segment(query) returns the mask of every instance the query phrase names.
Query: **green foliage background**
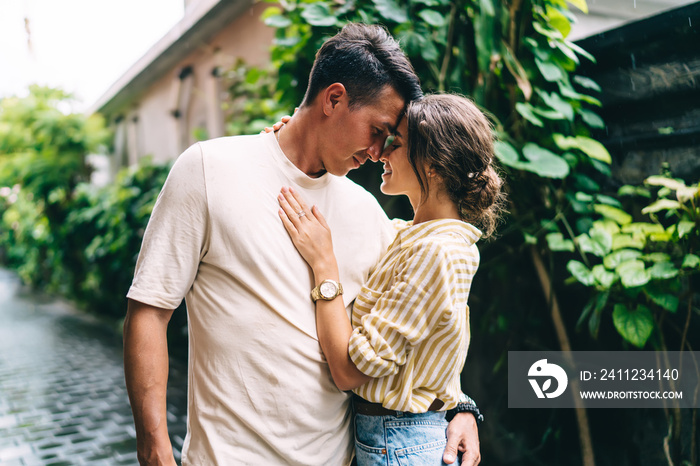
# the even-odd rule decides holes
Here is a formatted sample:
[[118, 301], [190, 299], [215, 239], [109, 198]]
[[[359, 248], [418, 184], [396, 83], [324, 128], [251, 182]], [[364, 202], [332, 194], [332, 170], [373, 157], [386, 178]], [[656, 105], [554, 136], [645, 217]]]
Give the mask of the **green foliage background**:
[[143, 233], [155, 201], [169, 170], [169, 164], [154, 165], [146, 158], [137, 166], [122, 170], [112, 185], [99, 188], [89, 183], [90, 168], [86, 156], [103, 148], [110, 136], [98, 114], [89, 117], [70, 111], [71, 97], [59, 90], [33, 86], [26, 98], [13, 97], [0, 100], [0, 258], [5, 265], [16, 269], [24, 282], [35, 287], [63, 294], [99, 315], [121, 320], [125, 311], [125, 293], [130, 284]]
[[[619, 350], [650, 349], [689, 350], [697, 346], [698, 297], [692, 282], [700, 269], [696, 254], [699, 245], [697, 180], [676, 180], [659, 166], [660, 176], [650, 178], [646, 186], [621, 186], [610, 171], [611, 156], [595, 135], [606, 126], [596, 111], [600, 105], [598, 84], [577, 71], [583, 61], [595, 62], [595, 58], [567, 39], [574, 18], [570, 6], [587, 13], [586, 0], [349, 0], [347, 1], [283, 1], [264, 12], [265, 23], [278, 29], [272, 52], [279, 104], [289, 110], [302, 100], [314, 55], [324, 40], [349, 21], [383, 24], [400, 43], [411, 60], [426, 92], [455, 92], [470, 96], [492, 119], [498, 137], [497, 156], [507, 180], [511, 210], [496, 241], [481, 245], [482, 263], [470, 296], [473, 341], [463, 377], [463, 388], [487, 407], [492, 420], [484, 425], [483, 450], [490, 464], [620, 464], [631, 449], [619, 446], [643, 435], [656, 435], [656, 459], [664, 458], [662, 443], [666, 442], [671, 460], [696, 462], [696, 434], [682, 436], [681, 431], [697, 433], [694, 419], [673, 408], [657, 418], [657, 424], [666, 426], [653, 434], [643, 429], [636, 412], [617, 412], [614, 418], [568, 412], [524, 413], [507, 410], [506, 360], [508, 350]], [[408, 205], [378, 195], [379, 167], [375, 164], [350, 175], [380, 198], [390, 215], [409, 217]], [[652, 457], [633, 458], [633, 464], [654, 464]]]
[[[567, 39], [573, 18], [569, 5], [586, 12], [585, 0], [349, 0], [341, 1], [283, 1], [265, 11], [264, 21], [277, 29], [270, 69], [251, 68], [242, 63], [221, 72], [228, 89], [225, 109], [229, 134], [254, 133], [300, 103], [315, 53], [324, 40], [349, 20], [384, 24], [399, 41], [416, 68], [426, 92], [457, 92], [472, 97], [492, 120], [499, 140], [496, 154], [509, 188], [510, 211], [495, 241], [481, 244], [482, 263], [470, 296], [472, 342], [463, 380], [464, 390], [477, 399], [488, 417], [481, 431], [482, 452], [488, 464], [626, 464], [653, 464], [653, 458], [664, 458], [663, 443], [675, 463], [696, 463], [696, 418], [673, 407], [666, 411], [589, 413], [589, 428], [584, 428], [579, 415], [567, 410], [507, 410], [506, 360], [508, 350], [667, 350], [689, 350], [698, 347], [698, 309], [697, 274], [700, 270], [699, 195], [697, 180], [679, 180], [662, 168], [642, 186], [621, 186], [609, 171], [610, 154], [595, 138], [604, 123], [596, 112], [600, 89], [595, 82], [576, 72], [581, 62], [595, 59]], [[60, 91], [33, 86], [28, 97], [0, 99], [0, 261], [16, 269], [26, 283], [66, 295], [97, 314], [120, 320], [144, 228], [170, 166], [143, 162], [122, 171], [112, 185], [99, 189], [87, 183], [90, 170], [85, 157], [107, 142], [109, 135], [99, 117], [87, 117], [64, 110], [71, 98]], [[399, 198], [386, 198], [379, 193], [379, 164], [367, 164], [350, 176], [376, 194], [391, 216], [411, 216], [409, 204]], [[173, 348], [183, 348], [184, 321], [171, 324]], [[655, 446], [644, 457], [638, 453], [640, 438]], [[594, 456], [585, 454], [587, 442], [593, 447]], [[651, 428], [641, 420], [654, 418]]]

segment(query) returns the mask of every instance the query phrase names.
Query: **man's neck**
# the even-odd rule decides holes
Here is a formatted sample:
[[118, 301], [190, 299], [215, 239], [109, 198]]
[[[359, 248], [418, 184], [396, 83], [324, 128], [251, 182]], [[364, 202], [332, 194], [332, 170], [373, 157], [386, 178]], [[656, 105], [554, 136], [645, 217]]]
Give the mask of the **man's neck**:
[[321, 160], [318, 133], [318, 129], [311, 130], [318, 127], [319, 122], [315, 122], [310, 108], [300, 108], [290, 121], [277, 132], [278, 141], [284, 155], [300, 170], [310, 177], [316, 178], [326, 173]]

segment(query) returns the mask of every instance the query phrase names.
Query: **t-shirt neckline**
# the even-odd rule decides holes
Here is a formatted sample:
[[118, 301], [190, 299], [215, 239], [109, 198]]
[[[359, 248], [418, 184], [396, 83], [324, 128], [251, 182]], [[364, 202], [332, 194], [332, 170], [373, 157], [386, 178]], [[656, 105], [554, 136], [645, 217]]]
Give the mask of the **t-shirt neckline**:
[[303, 172], [289, 160], [280, 147], [274, 132], [271, 132], [264, 135], [274, 157], [279, 167], [289, 180], [302, 188], [311, 189], [321, 189], [329, 184], [333, 175], [326, 173], [317, 178], [311, 178]]

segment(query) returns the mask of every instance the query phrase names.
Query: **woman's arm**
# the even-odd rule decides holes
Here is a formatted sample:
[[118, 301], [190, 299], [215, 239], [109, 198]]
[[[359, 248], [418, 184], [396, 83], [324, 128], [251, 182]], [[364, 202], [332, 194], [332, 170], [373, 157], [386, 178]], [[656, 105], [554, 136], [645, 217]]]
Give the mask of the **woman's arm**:
[[[281, 208], [279, 215], [292, 240], [302, 256], [310, 266], [314, 274], [315, 286], [319, 286], [323, 280], [339, 281], [339, 273], [336, 259], [333, 249], [330, 229], [317, 207], [309, 209], [299, 195], [290, 188], [283, 188], [279, 198]], [[352, 331], [352, 327], [347, 315], [343, 300], [339, 296], [329, 301], [321, 299], [316, 301], [316, 323], [320, 346], [328, 362], [331, 374], [335, 384], [341, 390], [350, 390], [359, 386], [371, 379], [356, 368], [348, 354], [348, 344]]]

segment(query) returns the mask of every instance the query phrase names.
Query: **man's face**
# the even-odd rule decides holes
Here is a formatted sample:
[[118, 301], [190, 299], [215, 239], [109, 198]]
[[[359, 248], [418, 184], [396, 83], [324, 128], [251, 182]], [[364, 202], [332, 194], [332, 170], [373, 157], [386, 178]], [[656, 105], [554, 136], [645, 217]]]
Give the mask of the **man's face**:
[[358, 168], [370, 158], [374, 161], [378, 161], [383, 149], [386, 138], [395, 128], [404, 109], [405, 103], [402, 97], [392, 87], [387, 86], [377, 99], [375, 103], [350, 109], [344, 107], [334, 120], [329, 140], [329, 149], [321, 156], [325, 170], [332, 174], [339, 176], [345, 176], [350, 170]]

